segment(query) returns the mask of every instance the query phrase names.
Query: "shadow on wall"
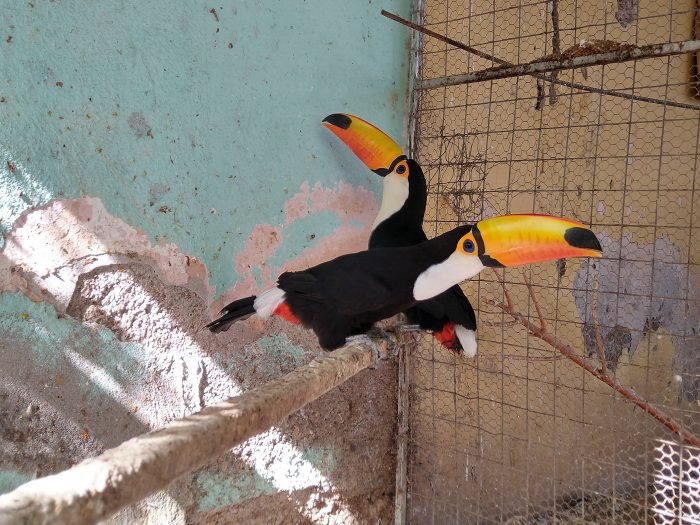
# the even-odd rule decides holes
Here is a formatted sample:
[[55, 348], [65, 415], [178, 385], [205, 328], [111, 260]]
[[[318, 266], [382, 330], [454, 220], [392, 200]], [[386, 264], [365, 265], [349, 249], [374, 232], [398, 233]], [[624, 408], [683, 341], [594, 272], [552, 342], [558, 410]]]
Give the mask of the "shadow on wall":
[[[219, 338], [200, 328], [208, 321], [206, 303], [191, 289], [165, 284], [151, 265], [132, 261], [149, 258], [154, 252], [118, 254], [105, 247], [95, 233], [103, 231], [105, 216], [98, 202], [85, 200], [58, 202], [25, 215], [9, 238], [1, 257], [11, 279], [5, 284], [54, 303], [57, 310], [45, 303], [35, 304], [20, 294], [3, 293], [1, 330], [11, 335], [2, 346], [3, 375], [4, 449], [2, 469], [6, 478], [17, 480], [52, 473], [151, 428], [272, 379], [312, 359], [319, 350], [312, 333], [273, 322], [264, 327], [243, 323]], [[273, 506], [295, 507], [302, 520], [333, 519], [340, 523], [352, 523], [360, 514], [368, 519], [391, 513], [393, 481], [393, 424], [395, 407], [394, 366], [366, 372], [293, 417], [288, 424], [253, 439], [204, 470], [176, 483], [172, 489], [120, 514], [116, 521], [145, 519], [152, 508], [162, 508], [175, 523], [187, 512], [190, 522], [214, 514], [250, 516], [250, 508], [229, 506], [263, 497]], [[39, 247], [62, 245], [58, 258]], [[289, 335], [262, 336], [262, 331], [276, 333], [285, 330]], [[130, 260], [128, 264], [103, 264], [108, 260]], [[186, 283], [197, 289], [201, 281], [192, 279]], [[173, 256], [186, 268], [186, 256]], [[23, 262], [15, 265], [10, 256], [21, 257]], [[74, 214], [89, 213], [79, 219]]]

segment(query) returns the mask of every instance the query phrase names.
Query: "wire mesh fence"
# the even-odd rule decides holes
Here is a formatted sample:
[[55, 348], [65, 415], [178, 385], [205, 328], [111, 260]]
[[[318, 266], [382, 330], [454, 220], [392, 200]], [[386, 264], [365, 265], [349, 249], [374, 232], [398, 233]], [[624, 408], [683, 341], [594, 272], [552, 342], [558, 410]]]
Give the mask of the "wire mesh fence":
[[[554, 72], [559, 84], [522, 76], [421, 90], [420, 82], [493, 67], [486, 54], [519, 65], [562, 53], [576, 54], [692, 39], [697, 9], [693, 1], [581, 0], [565, 1], [425, 0], [421, 14], [424, 27], [478, 49], [482, 57], [423, 35], [416, 92], [414, 151], [430, 185], [425, 229], [429, 237], [483, 217], [507, 213], [543, 213], [570, 217], [591, 225], [603, 244], [605, 259], [533, 266], [525, 270], [551, 333], [597, 364], [602, 350], [609, 373], [694, 433], [700, 434], [700, 190], [697, 179], [700, 120], [692, 53]], [[408, 523], [700, 523], [700, 449], [683, 444], [676, 435], [522, 327], [491, 302], [505, 299], [500, 277], [486, 272], [464, 287], [479, 312], [478, 355], [474, 361], [454, 356], [426, 336], [411, 357]], [[533, 300], [519, 270], [505, 270], [502, 275], [519, 312], [536, 319]], [[595, 318], [592, 306], [594, 280], [597, 284]], [[601, 343], [596, 342], [595, 325], [600, 326]]]

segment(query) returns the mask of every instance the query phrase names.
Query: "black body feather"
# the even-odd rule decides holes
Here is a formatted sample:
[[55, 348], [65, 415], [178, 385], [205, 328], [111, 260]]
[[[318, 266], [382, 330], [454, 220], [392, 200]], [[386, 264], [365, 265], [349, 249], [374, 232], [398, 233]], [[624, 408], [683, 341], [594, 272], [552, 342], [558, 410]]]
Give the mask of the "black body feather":
[[[389, 247], [410, 246], [426, 241], [427, 237], [423, 230], [423, 221], [427, 200], [427, 187], [425, 177], [418, 163], [409, 158], [409, 196], [401, 209], [377, 225], [370, 236], [369, 245], [370, 250]], [[418, 324], [422, 329], [440, 332], [448, 321], [461, 325], [468, 329], [476, 330], [477, 325], [476, 316], [471, 304], [459, 286], [455, 285], [441, 294], [429, 300], [422, 301], [404, 312], [410, 324]], [[457, 339], [455, 349], [462, 349]]]
[[304, 326], [313, 329], [324, 349], [331, 350], [344, 345], [347, 336], [365, 332], [373, 323], [409, 309], [416, 304], [413, 294], [413, 287], [420, 274], [431, 265], [440, 263], [452, 254], [459, 239], [469, 231], [472, 226], [462, 226], [424, 243], [402, 248], [381, 248], [368, 251], [345, 255], [300, 272], [285, 272], [278, 278], [278, 287], [286, 292], [285, 299], [291, 310]]

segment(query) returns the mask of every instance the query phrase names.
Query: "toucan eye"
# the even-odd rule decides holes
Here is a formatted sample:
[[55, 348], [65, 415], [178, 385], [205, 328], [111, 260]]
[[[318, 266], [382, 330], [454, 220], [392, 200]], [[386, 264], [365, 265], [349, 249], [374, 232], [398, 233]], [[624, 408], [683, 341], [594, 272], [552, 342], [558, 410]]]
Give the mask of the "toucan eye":
[[466, 253], [471, 253], [474, 251], [475, 247], [474, 242], [468, 239], [463, 242], [463, 248]]
[[403, 164], [399, 164], [396, 169], [396, 173], [401, 175], [401, 174], [405, 173], [406, 169], [406, 166]]

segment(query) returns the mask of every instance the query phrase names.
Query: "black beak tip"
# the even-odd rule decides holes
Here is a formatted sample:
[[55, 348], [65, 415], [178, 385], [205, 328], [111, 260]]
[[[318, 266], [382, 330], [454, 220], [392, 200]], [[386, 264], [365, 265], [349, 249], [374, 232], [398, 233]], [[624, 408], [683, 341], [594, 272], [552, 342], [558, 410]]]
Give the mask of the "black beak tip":
[[506, 266], [500, 262], [496, 259], [486, 254], [484, 254], [479, 256], [482, 263], [485, 267], [498, 268], [503, 268]]
[[564, 237], [567, 243], [572, 246], [577, 248], [590, 249], [602, 252], [602, 247], [599, 241], [593, 232], [589, 229], [578, 227], [573, 227], [566, 230]]
[[331, 124], [342, 129], [348, 129], [353, 121], [346, 115], [337, 113], [335, 114], [331, 114], [324, 118], [322, 122]]

